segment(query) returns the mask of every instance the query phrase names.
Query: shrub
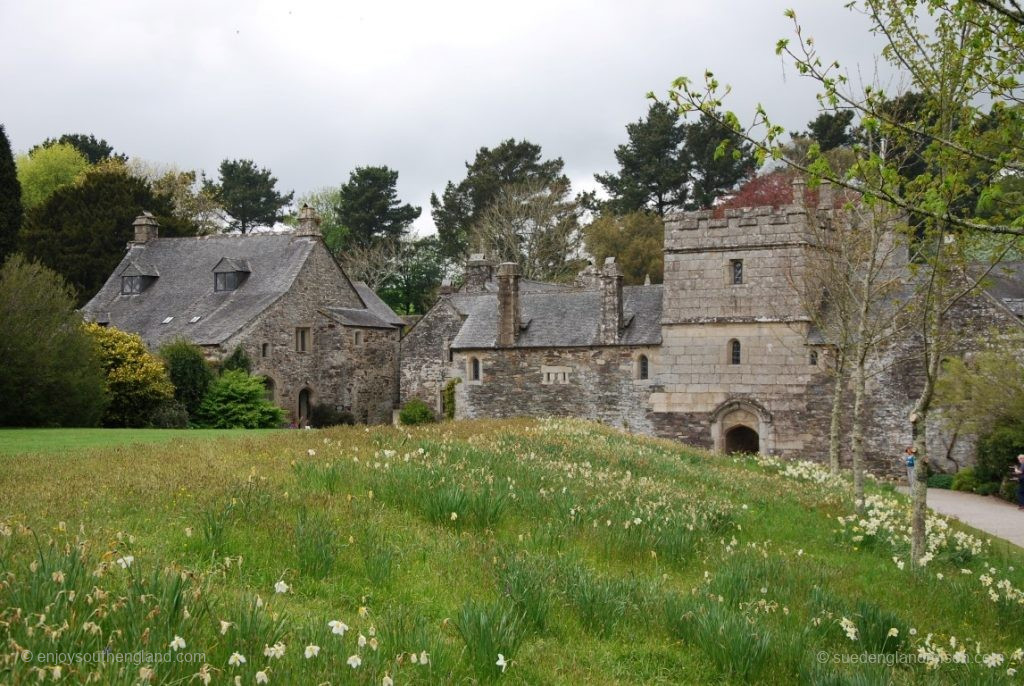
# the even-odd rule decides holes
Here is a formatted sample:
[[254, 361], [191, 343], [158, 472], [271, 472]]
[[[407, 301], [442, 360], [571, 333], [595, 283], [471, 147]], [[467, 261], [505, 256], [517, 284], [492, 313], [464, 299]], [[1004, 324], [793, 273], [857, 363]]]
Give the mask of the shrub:
[[1009, 474], [1009, 470], [1016, 462], [1016, 456], [1024, 452], [1024, 424], [1000, 425], [986, 435], [979, 439], [977, 449], [977, 463], [974, 469], [978, 482], [990, 482], [998, 484]]
[[104, 426], [144, 427], [152, 424], [153, 417], [157, 410], [173, 400], [174, 387], [161, 360], [149, 352], [139, 336], [116, 329], [88, 323], [86, 329], [98, 346], [101, 363], [106, 373], [106, 386], [109, 397], [109, 404], [103, 418]]
[[211, 369], [199, 347], [183, 339], [179, 339], [161, 347], [159, 352], [167, 368], [169, 377], [174, 387], [174, 397], [185, 409], [188, 415], [195, 415], [214, 377]]
[[456, 387], [462, 380], [458, 376], [448, 381], [443, 390], [442, 397], [442, 401], [443, 413], [446, 419], [450, 420], [454, 419], [456, 407], [455, 393]]
[[105, 376], [94, 341], [82, 328], [80, 315], [76, 312], [73, 293], [63, 278], [47, 268], [14, 254], [0, 268], [0, 358], [0, 426], [94, 426], [100, 421], [107, 403]]
[[181, 403], [176, 400], [172, 400], [162, 405], [155, 410], [151, 416], [150, 425], [156, 428], [166, 428], [177, 429], [188, 428], [190, 416], [184, 404]]
[[1018, 482], [1010, 479], [1005, 479], [1000, 485], [998, 496], [1006, 501], [1016, 503], [1017, 501]]
[[953, 490], [971, 492], [975, 491], [979, 484], [974, 472], [974, 468], [968, 468], [960, 471], [953, 477], [951, 485]]
[[1000, 488], [1000, 484], [995, 482], [986, 482], [978, 485], [975, 489], [975, 493], [985, 496], [990, 496], [998, 493]]
[[275, 406], [265, 398], [265, 389], [262, 377], [249, 375], [241, 370], [226, 370], [212, 383], [206, 396], [200, 406], [196, 417], [199, 425], [210, 428], [273, 428], [282, 424], [284, 415], [283, 410]]
[[229, 357], [224, 359], [221, 364], [221, 372], [234, 371], [243, 371], [248, 374], [252, 372], [252, 363], [250, 358], [241, 347], [236, 347]]
[[940, 473], [935, 473], [928, 477], [927, 482], [927, 486], [930, 488], [951, 489], [955, 475]]
[[339, 410], [331, 405], [321, 404], [314, 404], [310, 412], [310, 425], [315, 428], [319, 428], [340, 425], [353, 425], [355, 422], [354, 416], [349, 412]]
[[418, 398], [414, 398], [410, 400], [401, 408], [399, 416], [400, 422], [404, 425], [416, 425], [435, 421], [434, 413], [431, 409], [425, 402]]

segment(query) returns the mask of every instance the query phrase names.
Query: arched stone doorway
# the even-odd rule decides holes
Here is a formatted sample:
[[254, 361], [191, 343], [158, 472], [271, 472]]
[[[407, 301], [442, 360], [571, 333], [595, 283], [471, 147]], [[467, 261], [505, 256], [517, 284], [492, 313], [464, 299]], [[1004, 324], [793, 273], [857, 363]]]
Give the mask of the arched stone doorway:
[[726, 431], [725, 436], [725, 453], [744, 453], [757, 454], [760, 450], [760, 442], [758, 432], [748, 426], [738, 425]]
[[298, 415], [300, 426], [310, 419], [311, 405], [311, 393], [309, 389], [303, 388], [298, 395]]
[[711, 431], [715, 452], [726, 453], [736, 452], [770, 454], [773, 450], [772, 416], [763, 405], [751, 399], [745, 398], [735, 398], [722, 403], [711, 415]]

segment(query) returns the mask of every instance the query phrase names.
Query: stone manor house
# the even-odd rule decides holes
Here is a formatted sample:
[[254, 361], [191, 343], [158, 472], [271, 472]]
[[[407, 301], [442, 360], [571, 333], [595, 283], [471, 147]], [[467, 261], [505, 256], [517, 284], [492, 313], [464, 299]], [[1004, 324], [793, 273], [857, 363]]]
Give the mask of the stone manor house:
[[[441, 413], [446, 389], [453, 394], [456, 418], [564, 415], [586, 417], [634, 431], [724, 451], [752, 451], [822, 460], [827, 450], [832, 381], [827, 369], [831, 347], [807, 316], [793, 283], [815, 267], [813, 236], [808, 220], [833, 221], [837, 212], [830, 203], [822, 207], [789, 206], [728, 210], [718, 219], [709, 211], [676, 214], [666, 219], [663, 285], [624, 286], [622, 273], [613, 260], [583, 270], [572, 287], [523, 280], [515, 263], [495, 265], [477, 254], [467, 263], [463, 286], [445, 295], [403, 338], [401, 356], [401, 399], [421, 398]], [[866, 408], [866, 456], [878, 469], [895, 469], [903, 446], [910, 442], [908, 419], [921, 379], [912, 356], [904, 354], [913, 341], [902, 341], [875, 361]], [[954, 317], [965, 339], [996, 326], [1019, 330], [1024, 309], [1023, 265], [1009, 265], [1009, 270], [993, 274], [989, 289], [962, 302]], [[930, 453], [948, 468], [973, 456], [973, 441], [937, 426], [930, 427]]]
[[268, 396], [301, 424], [309, 418], [312, 406], [322, 403], [351, 413], [356, 420], [368, 423], [390, 422], [398, 397], [397, 377], [400, 333], [404, 322], [365, 284], [351, 281], [324, 245], [315, 212], [304, 206], [295, 234], [224, 235], [160, 238], [156, 220], [147, 214], [136, 218], [134, 242], [100, 291], [82, 308], [85, 319], [139, 334], [151, 350], [180, 337], [201, 346], [209, 359], [221, 359], [240, 347], [253, 362], [253, 373], [266, 377]]

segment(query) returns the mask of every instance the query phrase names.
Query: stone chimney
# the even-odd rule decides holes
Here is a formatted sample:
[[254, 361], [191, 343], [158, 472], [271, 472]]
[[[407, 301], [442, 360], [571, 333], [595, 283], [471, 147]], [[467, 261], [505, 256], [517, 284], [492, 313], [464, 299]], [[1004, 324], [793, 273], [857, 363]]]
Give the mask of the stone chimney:
[[477, 253], [471, 255], [465, 266], [464, 281], [462, 292], [467, 293], [481, 293], [486, 292], [486, 285], [493, 278], [494, 263], [486, 258], [483, 253]]
[[139, 244], [144, 244], [159, 237], [158, 230], [158, 223], [155, 217], [147, 211], [145, 211], [135, 219], [133, 223], [134, 231], [134, 243]]
[[619, 335], [623, 322], [623, 274], [614, 257], [607, 257], [601, 271], [601, 316], [599, 337], [602, 344], [614, 344], [619, 342]]
[[819, 186], [819, 197], [818, 208], [824, 210], [830, 211], [834, 209], [834, 199], [833, 186], [828, 180], [822, 180]]
[[801, 174], [797, 173], [792, 180], [792, 187], [793, 199], [792, 204], [801, 207], [805, 205], [805, 196], [806, 182]]
[[521, 319], [519, 288], [520, 271], [517, 263], [507, 262], [501, 264], [498, 268], [497, 276], [498, 286], [498, 332], [497, 343], [498, 347], [514, 347], [520, 327]]
[[320, 229], [321, 219], [314, 209], [304, 204], [299, 212], [298, 219], [298, 225], [295, 231], [295, 236], [300, 236], [323, 237]]
[[575, 280], [575, 286], [587, 290], [598, 290], [601, 286], [601, 270], [592, 264], [587, 264], [589, 265], [579, 272]]

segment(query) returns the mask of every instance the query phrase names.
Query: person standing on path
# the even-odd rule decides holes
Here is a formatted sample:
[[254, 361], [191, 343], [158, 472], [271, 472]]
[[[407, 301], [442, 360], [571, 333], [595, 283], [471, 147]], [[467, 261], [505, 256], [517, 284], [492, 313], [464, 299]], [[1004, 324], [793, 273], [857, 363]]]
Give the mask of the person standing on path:
[[915, 485], [915, 469], [916, 459], [915, 461], [916, 449], [912, 446], [908, 446], [906, 449], [903, 457], [907, 472], [908, 486], [910, 492], [912, 493]]
[[1014, 466], [1013, 471], [1017, 479], [1018, 483], [1017, 491], [1018, 507], [1019, 510], [1024, 510], [1024, 454], [1017, 455], [1017, 464]]

